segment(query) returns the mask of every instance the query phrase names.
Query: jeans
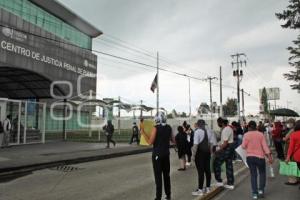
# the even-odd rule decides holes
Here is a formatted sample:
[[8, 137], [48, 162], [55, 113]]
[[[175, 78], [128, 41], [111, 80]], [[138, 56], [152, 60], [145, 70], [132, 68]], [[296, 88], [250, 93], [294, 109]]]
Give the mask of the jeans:
[[274, 139], [274, 144], [277, 154], [278, 159], [283, 160], [284, 160], [284, 154], [282, 142], [278, 140]]
[[[247, 157], [247, 163], [249, 167], [251, 176], [251, 180], [252, 192], [255, 194], [259, 193], [258, 192], [258, 190], [264, 191], [266, 184], [266, 164], [265, 159], [263, 159], [256, 157]], [[259, 173], [259, 186], [258, 188], [257, 179], [258, 178], [257, 169]]]
[[156, 186], [156, 199], [154, 200], [161, 200], [162, 196], [162, 174], [163, 176], [165, 193], [168, 198], [172, 197], [171, 196], [171, 190], [170, 171], [170, 159], [169, 155], [167, 156], [160, 157], [153, 154], [152, 157], [152, 161], [153, 165], [154, 175]]
[[230, 185], [234, 185], [234, 177], [233, 162], [232, 158], [233, 160], [234, 149], [233, 144], [229, 144], [229, 146], [223, 150], [219, 152], [216, 153], [215, 158], [213, 164], [215, 179], [219, 182], [223, 182], [221, 176], [221, 167], [224, 162], [226, 163], [226, 168], [227, 184]]
[[211, 174], [210, 163], [211, 157], [210, 153], [197, 152], [195, 159], [195, 164], [197, 169], [198, 175], [198, 189], [203, 189], [204, 179], [204, 175], [205, 173], [206, 181], [206, 186], [209, 187], [210, 187], [211, 183]]

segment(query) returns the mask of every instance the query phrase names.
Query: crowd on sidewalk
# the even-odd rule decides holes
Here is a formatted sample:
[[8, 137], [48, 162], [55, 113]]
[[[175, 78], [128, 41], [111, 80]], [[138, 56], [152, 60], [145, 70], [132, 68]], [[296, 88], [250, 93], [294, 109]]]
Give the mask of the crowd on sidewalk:
[[[202, 196], [211, 191], [212, 172], [216, 181], [215, 187], [223, 187], [230, 190], [235, 190], [234, 169], [232, 164], [236, 161], [241, 161], [240, 156], [236, 153], [235, 149], [240, 146], [244, 150], [246, 158], [246, 164], [248, 165], [251, 177], [251, 181], [252, 195], [253, 199], [263, 198], [264, 196], [267, 178], [267, 162], [270, 166], [271, 171], [272, 169], [273, 157], [270, 149], [274, 144], [278, 158], [287, 162], [291, 160], [298, 162], [299, 171], [300, 169], [300, 121], [296, 121], [290, 118], [286, 123], [276, 122], [274, 124], [251, 121], [242, 125], [235, 121], [230, 124], [228, 120], [220, 117], [217, 121], [221, 131], [219, 138], [214, 131], [209, 129], [205, 121], [200, 119], [193, 125], [194, 129], [186, 122], [176, 128], [178, 132], [174, 138], [172, 128], [167, 123], [166, 118], [162, 112], [155, 119], [156, 124], [147, 143], [153, 145], [152, 161], [156, 186], [156, 200], [162, 199], [162, 182], [164, 184], [166, 199], [171, 199], [170, 160], [170, 141], [176, 145], [180, 166], [178, 170], [183, 173], [190, 165], [195, 164], [198, 175], [198, 185], [192, 193], [193, 196]], [[296, 185], [300, 183], [297, 177], [289, 177], [287, 185]], [[224, 184], [221, 174], [224, 162], [227, 180], [226, 184]]]

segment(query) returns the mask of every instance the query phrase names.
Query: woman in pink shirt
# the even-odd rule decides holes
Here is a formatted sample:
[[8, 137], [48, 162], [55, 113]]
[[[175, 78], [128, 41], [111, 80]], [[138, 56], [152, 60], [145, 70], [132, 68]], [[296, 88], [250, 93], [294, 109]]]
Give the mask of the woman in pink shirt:
[[[260, 196], [260, 198], [264, 196], [264, 190], [266, 183], [266, 165], [265, 156], [269, 157], [268, 158], [269, 163], [273, 163], [272, 158], [271, 152], [267, 144], [264, 136], [262, 132], [257, 131], [257, 125], [255, 121], [250, 121], [248, 125], [249, 130], [244, 136], [242, 146], [246, 151], [247, 153], [247, 163], [249, 167], [251, 176], [251, 183], [253, 195], [253, 199], [258, 199]], [[258, 176], [257, 174], [257, 170], [258, 168], [259, 176], [259, 189], [258, 187], [257, 180]]]

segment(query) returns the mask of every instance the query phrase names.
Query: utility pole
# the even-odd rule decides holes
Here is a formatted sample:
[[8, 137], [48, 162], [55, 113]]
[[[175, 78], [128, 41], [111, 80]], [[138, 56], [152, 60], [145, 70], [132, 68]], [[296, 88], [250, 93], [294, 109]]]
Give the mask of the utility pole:
[[156, 107], [157, 111], [157, 115], [159, 112], [159, 52], [157, 52], [157, 109]]
[[222, 94], [223, 96], [222, 91], [222, 66], [220, 66], [220, 78], [219, 76], [220, 84], [220, 117], [223, 117], [223, 105], [222, 101], [223, 99]]
[[244, 119], [245, 115], [245, 110], [244, 97], [244, 89], [241, 89], [242, 95], [242, 116]]
[[143, 104], [143, 100], [140, 100], [140, 118], [144, 117], [143, 116], [143, 110], [142, 106]]
[[120, 106], [121, 102], [121, 98], [119, 95], [118, 99], [119, 103], [118, 108], [118, 132], [120, 136], [121, 132], [121, 119], [120, 121], [121, 113], [121, 104]]
[[236, 70], [233, 71], [233, 76], [236, 77], [237, 77], [237, 107], [238, 121], [241, 121], [240, 101], [240, 83], [242, 79], [243, 75], [243, 71], [239, 69], [244, 66], [242, 65], [246, 66], [246, 60], [240, 60], [241, 55], [242, 56], [246, 57], [246, 54], [242, 53], [236, 53], [238, 54], [231, 55], [232, 59], [236, 59], [237, 60], [232, 62], [232, 65], [233, 69], [236, 65]]
[[209, 76], [206, 80], [210, 81], [209, 82], [210, 88], [210, 104], [211, 118], [211, 129], [213, 129], [213, 107], [212, 103], [213, 105], [212, 98], [212, 80], [216, 80], [215, 79], [217, 80], [217, 77], [213, 77]]
[[191, 123], [191, 116], [192, 118], [191, 109], [191, 96], [190, 83], [190, 78], [188, 78], [189, 94], [189, 119]]

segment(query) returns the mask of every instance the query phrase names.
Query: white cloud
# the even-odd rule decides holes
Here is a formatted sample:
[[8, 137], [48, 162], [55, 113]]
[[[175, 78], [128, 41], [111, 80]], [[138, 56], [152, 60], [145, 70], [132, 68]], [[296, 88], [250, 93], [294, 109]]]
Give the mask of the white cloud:
[[259, 48], [272, 45], [280, 44], [290, 38], [289, 35], [295, 35], [292, 33], [290, 33], [280, 27], [280, 22], [276, 20], [259, 25], [256, 27], [239, 34], [237, 34], [233, 36], [226, 41], [225, 42], [223, 46], [228, 49], [239, 49], [241, 48], [246, 49], [255, 48]]

